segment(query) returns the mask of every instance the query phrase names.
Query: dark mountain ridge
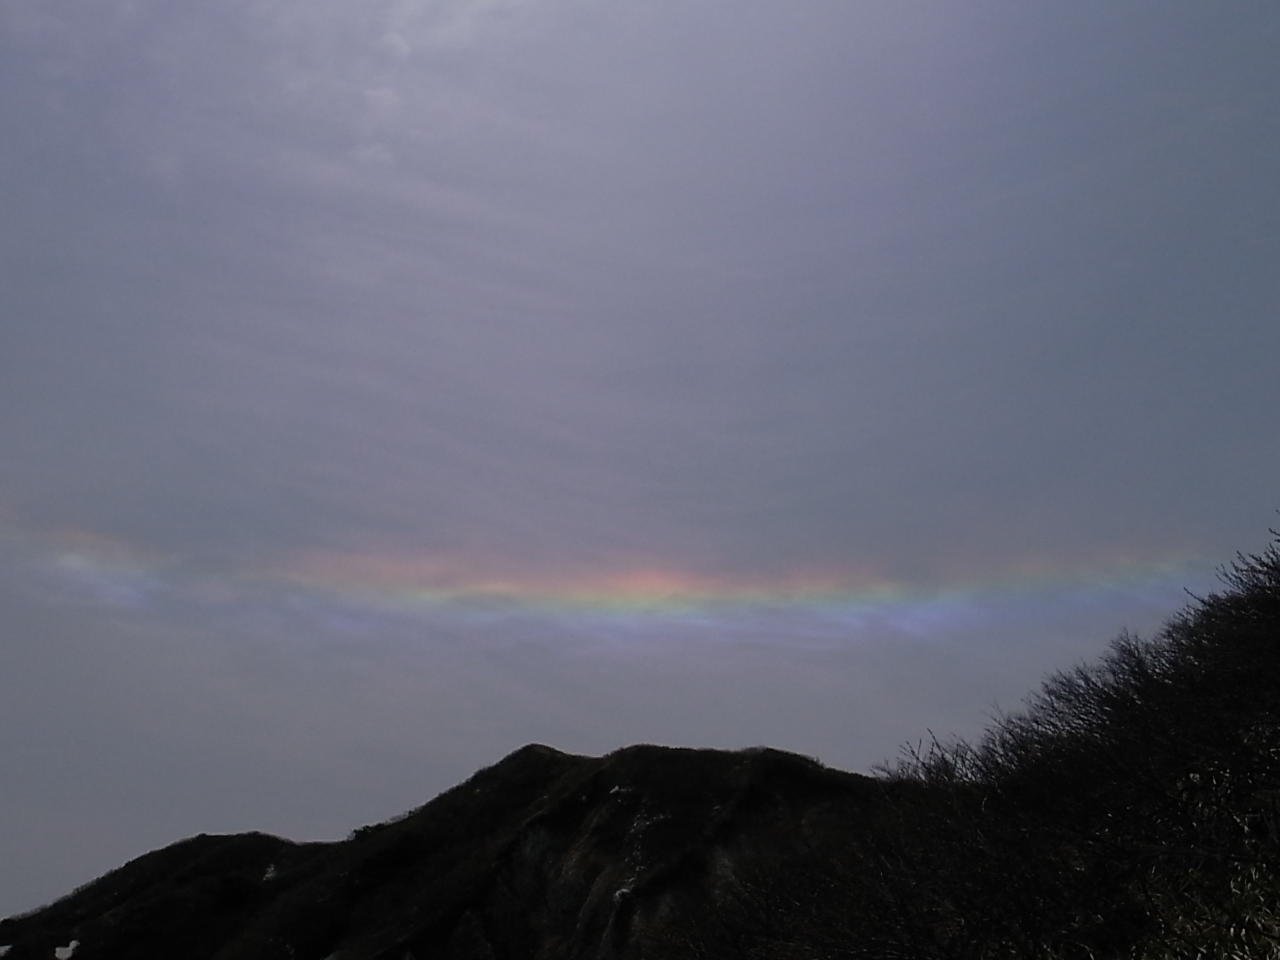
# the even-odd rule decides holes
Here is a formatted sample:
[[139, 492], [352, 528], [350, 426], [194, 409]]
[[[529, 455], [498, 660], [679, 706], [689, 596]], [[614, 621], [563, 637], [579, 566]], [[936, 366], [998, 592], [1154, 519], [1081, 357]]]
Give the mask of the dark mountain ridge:
[[529, 744], [401, 819], [360, 829], [343, 842], [298, 844], [265, 835], [199, 836], [142, 856], [39, 912], [0, 923], [0, 943], [10, 944], [9, 960], [52, 956], [54, 948], [78, 940], [75, 957], [226, 957], [401, 958], [405, 956], [625, 956], [640, 939], [656, 939], [669, 917], [700, 910], [717, 877], [742, 859], [778, 857], [822, 838], [887, 787], [871, 778], [826, 769], [812, 760], [768, 748], [737, 752], [633, 746], [601, 758], [569, 755], [544, 746]]
[[765, 748], [734, 752], [635, 745], [596, 759], [530, 744], [397, 820], [358, 830], [344, 842], [298, 844], [260, 834], [195, 837], [140, 857], [42, 910], [0, 922], [0, 951], [10, 960], [74, 956], [78, 960], [172, 957], [319, 960], [481, 960], [725, 958], [807, 960], [844, 957], [923, 958], [1280, 958], [1280, 554], [1275, 543], [1261, 556], [1243, 556], [1223, 575], [1227, 588], [1180, 612], [1152, 642], [1121, 636], [1101, 662], [1051, 677], [1020, 713], [1001, 718], [980, 743], [930, 744], [874, 778], [837, 771], [806, 758]]

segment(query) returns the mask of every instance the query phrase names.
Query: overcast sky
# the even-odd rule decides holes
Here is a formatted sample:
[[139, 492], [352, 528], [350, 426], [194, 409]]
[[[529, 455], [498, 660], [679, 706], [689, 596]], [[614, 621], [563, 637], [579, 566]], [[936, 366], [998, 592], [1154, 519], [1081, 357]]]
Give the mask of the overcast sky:
[[638, 741], [729, 747], [770, 744], [864, 771], [931, 730], [971, 736], [1053, 670], [1095, 655], [1123, 628], [1149, 634], [1238, 549], [1260, 550], [1280, 506], [1280, 110], [1280, 12], [1272, 4], [600, 0], [242, 0], [205, 4], [131, 0], [3, 0], [0, 35], [0, 915], [35, 906], [148, 849], [193, 833], [261, 829], [297, 838], [330, 838], [417, 805], [528, 740], [595, 754]]

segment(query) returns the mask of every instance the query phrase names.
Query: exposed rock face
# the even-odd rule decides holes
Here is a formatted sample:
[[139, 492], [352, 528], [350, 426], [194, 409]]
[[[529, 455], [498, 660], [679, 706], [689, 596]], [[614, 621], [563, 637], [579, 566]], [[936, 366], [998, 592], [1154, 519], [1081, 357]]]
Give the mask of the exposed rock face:
[[678, 954], [687, 935], [737, 888], [735, 877], [821, 847], [850, 826], [884, 785], [870, 778], [829, 770], [805, 758], [765, 749], [735, 753], [639, 746], [598, 758], [575, 756], [531, 744], [399, 820], [359, 830], [347, 842], [301, 845], [259, 834], [195, 837], [139, 858], [39, 912], [0, 923], [0, 944], [11, 946], [6, 960], [52, 957], [54, 950], [77, 940], [76, 960], [171, 957], [318, 960], [498, 960], [502, 958], [625, 958]]

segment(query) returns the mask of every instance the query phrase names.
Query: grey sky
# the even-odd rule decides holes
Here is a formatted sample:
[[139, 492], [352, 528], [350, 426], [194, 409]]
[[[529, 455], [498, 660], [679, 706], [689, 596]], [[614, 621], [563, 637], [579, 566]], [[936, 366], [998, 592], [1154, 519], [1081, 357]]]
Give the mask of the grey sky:
[[0, 684], [0, 914], [34, 905], [138, 852], [186, 833], [260, 827], [299, 837], [332, 835], [416, 804], [527, 739], [596, 752], [639, 740], [738, 746], [765, 742], [864, 768], [928, 729], [974, 733], [995, 700], [1009, 706], [1045, 672], [1096, 652], [1123, 626], [1148, 631], [1235, 550], [1260, 547], [1276, 508], [1280, 263], [1279, 15], [1266, 5], [766, 2], [293, 0], [207, 4], [9, 0], [0, 10]]

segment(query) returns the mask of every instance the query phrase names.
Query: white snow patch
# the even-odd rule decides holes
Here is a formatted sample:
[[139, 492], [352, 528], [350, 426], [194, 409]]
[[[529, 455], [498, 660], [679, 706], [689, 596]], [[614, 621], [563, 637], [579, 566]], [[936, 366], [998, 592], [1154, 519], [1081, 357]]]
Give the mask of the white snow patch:
[[275, 878], [277, 873], [276, 866], [274, 863], [268, 865], [262, 878], [262, 882], [268, 882]]
[[61, 947], [55, 947], [54, 954], [56, 960], [70, 960], [74, 955], [77, 949], [80, 944], [79, 940], [73, 939], [67, 946]]
[[2, 958], [8, 954], [12, 948], [12, 945], [0, 945], [0, 958]]

